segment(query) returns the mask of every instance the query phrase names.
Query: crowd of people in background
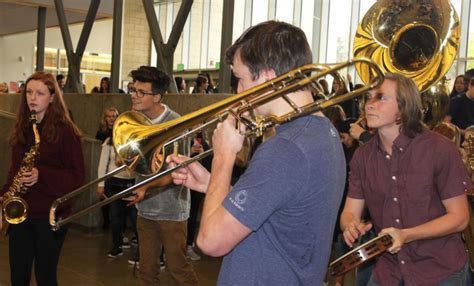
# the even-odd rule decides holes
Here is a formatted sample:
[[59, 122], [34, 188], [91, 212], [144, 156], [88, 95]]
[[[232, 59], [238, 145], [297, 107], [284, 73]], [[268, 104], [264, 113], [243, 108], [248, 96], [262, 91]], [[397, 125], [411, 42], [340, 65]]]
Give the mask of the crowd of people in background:
[[[174, 77], [177, 89], [177, 92], [182, 94], [186, 93], [203, 94], [218, 93], [218, 89], [213, 80], [209, 72], [200, 72], [195, 79], [189, 78], [188, 79], [178, 76]], [[98, 86], [94, 86], [89, 92], [93, 94], [104, 93], [111, 93], [110, 81], [110, 77], [102, 77]], [[64, 92], [67, 77], [63, 74], [56, 74], [56, 80], [60, 90]], [[10, 91], [9, 84], [5, 82], [0, 82], [0, 93], [9, 93]], [[19, 81], [13, 89], [17, 93], [22, 93], [25, 84], [23, 81]], [[119, 88], [117, 93], [130, 93], [130, 90], [133, 85], [133, 81], [129, 81], [125, 89]], [[87, 92], [86, 86], [83, 84], [84, 91]]]
[[[161, 268], [166, 267], [179, 285], [197, 285], [198, 281], [191, 262], [200, 260], [202, 255], [225, 256], [219, 282], [228, 285], [242, 277], [256, 284], [284, 279], [289, 285], [324, 279], [328, 257], [341, 257], [356, 242], [362, 243], [380, 233], [391, 234], [394, 245], [378, 260], [358, 269], [356, 285], [379, 285], [380, 281], [407, 282], [415, 285], [422, 281], [437, 283], [461, 283], [467, 276], [467, 261], [459, 234], [466, 223], [467, 206], [463, 189], [471, 184], [467, 169], [470, 147], [466, 138], [474, 133], [474, 69], [456, 77], [450, 96], [449, 112], [444, 120], [430, 132], [422, 122], [421, 98], [413, 81], [399, 74], [387, 74], [383, 85], [358, 99], [353, 99], [331, 107], [316, 115], [310, 115], [276, 127], [272, 136], [263, 140], [245, 167], [245, 176], [234, 178], [232, 174], [238, 152], [244, 144], [244, 139], [235, 129], [232, 117], [217, 126], [214, 140], [215, 156], [175, 171], [172, 185], [157, 179], [137, 189], [132, 197], [116, 201], [103, 209], [104, 227], [110, 229], [110, 249], [104, 252], [111, 260], [121, 255], [134, 243], [135, 250], [127, 261], [137, 267], [141, 285], [157, 285]], [[33, 109], [37, 112], [43, 148], [36, 167], [22, 176], [22, 182], [33, 190], [25, 197], [29, 201], [32, 215], [27, 223], [12, 226], [9, 237], [11, 278], [14, 283], [28, 284], [34, 259], [37, 282], [55, 286], [57, 264], [67, 228], [60, 232], [52, 232], [47, 224], [47, 211], [52, 200], [81, 185], [85, 176], [80, 144], [81, 133], [73, 121], [63, 98], [66, 76], [36, 72], [18, 89], [22, 96], [17, 121], [11, 137], [13, 160], [8, 176], [10, 182], [20, 163], [25, 146], [31, 146], [34, 138], [25, 121]], [[254, 33], [245, 33], [227, 52], [227, 62], [233, 66], [235, 92], [242, 92], [278, 76], [275, 72], [281, 63], [277, 61], [265, 69], [250, 60], [245, 48], [262, 45], [258, 37], [269, 37], [267, 41], [278, 41], [281, 33], [293, 40], [280, 43], [295, 49], [295, 67], [311, 62], [312, 57], [303, 32], [291, 25], [269, 21], [251, 28]], [[130, 109], [140, 113], [156, 125], [182, 116], [162, 102], [173, 79], [156, 67], [142, 66], [130, 72], [132, 79], [126, 88], [131, 100]], [[102, 143], [97, 176], [101, 177], [124, 164], [113, 146], [112, 128], [120, 112], [116, 107], [108, 107], [103, 111], [95, 138]], [[300, 104], [341, 95], [358, 88], [347, 74], [346, 83], [335, 77], [330, 90], [327, 79], [318, 80], [318, 93], [305, 90], [292, 94]], [[97, 194], [101, 200], [143, 181], [148, 177], [124, 170], [98, 185]], [[433, 202], [424, 206], [429, 218], [420, 215], [410, 201], [411, 197], [418, 202], [428, 195], [414, 188], [411, 195], [402, 194], [396, 182], [399, 174], [407, 180], [426, 185], [425, 191], [440, 190]], [[174, 77], [178, 94], [185, 94], [191, 84], [192, 94], [209, 94], [219, 92], [210, 74], [203, 71], [193, 82], [182, 77]], [[177, 164], [210, 148], [211, 141], [201, 133], [179, 146], [180, 156], [170, 156], [164, 164]], [[288, 107], [279, 102], [257, 111], [263, 115], [282, 113]], [[110, 93], [110, 78], [104, 77], [91, 93]], [[416, 273], [417, 266], [437, 271], [438, 276]], [[383, 200], [380, 191], [389, 182], [390, 202]], [[439, 254], [434, 251], [441, 245], [460, 255]], [[53, 176], [66, 177], [51, 194]], [[407, 170], [420, 171], [426, 182], [410, 176]], [[332, 158], [325, 161], [325, 169], [314, 163], [328, 155]], [[37, 246], [40, 238], [50, 252], [38, 251]], [[427, 246], [426, 254], [419, 254], [413, 245]], [[408, 152], [419, 162], [400, 160]], [[9, 93], [8, 85], [0, 82], [0, 93]], [[456, 170], [454, 174], [438, 166], [446, 164]], [[336, 277], [336, 286], [344, 285], [344, 276]], [[290, 163], [294, 158], [307, 163], [302, 166]], [[324, 223], [314, 221], [313, 216], [325, 217]], [[43, 192], [48, 194], [48, 201], [36, 195]], [[408, 204], [401, 214], [397, 204]], [[409, 262], [411, 271], [399, 266]], [[272, 178], [262, 182], [261, 177], [271, 174]], [[320, 176], [304, 181], [318, 171]], [[318, 147], [312, 145], [314, 137], [318, 138]], [[437, 174], [437, 178], [425, 178], [427, 174]], [[327, 192], [315, 193], [314, 189], [327, 189]], [[299, 174], [306, 174], [304, 180], [297, 179]], [[333, 252], [323, 249], [332, 244]], [[382, 205], [388, 215], [382, 217]], [[442, 180], [449, 180], [450, 190]], [[326, 204], [315, 210], [318, 202]], [[294, 193], [295, 184], [301, 192]], [[7, 192], [8, 183], [1, 192]]]

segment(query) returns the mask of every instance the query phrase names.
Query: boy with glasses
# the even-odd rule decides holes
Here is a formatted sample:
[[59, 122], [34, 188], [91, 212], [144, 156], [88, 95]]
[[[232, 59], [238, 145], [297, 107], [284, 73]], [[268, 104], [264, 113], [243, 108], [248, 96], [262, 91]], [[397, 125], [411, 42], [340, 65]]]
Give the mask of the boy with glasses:
[[[166, 262], [171, 275], [178, 285], [198, 285], [198, 280], [192, 266], [186, 259], [186, 238], [187, 220], [189, 216], [190, 200], [189, 189], [183, 186], [178, 186], [171, 184], [159, 188], [161, 181], [158, 179], [136, 190], [136, 197], [130, 204], [137, 203], [138, 214], [137, 223], [137, 228], [139, 239], [139, 279], [140, 285], [159, 285], [160, 262], [159, 257], [163, 247], [166, 254]], [[161, 102], [162, 98], [170, 85], [170, 78], [162, 71], [154, 67], [143, 66], [131, 72], [133, 80], [133, 87], [130, 91], [132, 103], [132, 109], [141, 113], [150, 119], [153, 124], [159, 124], [179, 117], [179, 115]], [[146, 176], [136, 176], [137, 183], [146, 179]], [[153, 197], [145, 198], [145, 192]], [[188, 148], [185, 143], [183, 149]]]

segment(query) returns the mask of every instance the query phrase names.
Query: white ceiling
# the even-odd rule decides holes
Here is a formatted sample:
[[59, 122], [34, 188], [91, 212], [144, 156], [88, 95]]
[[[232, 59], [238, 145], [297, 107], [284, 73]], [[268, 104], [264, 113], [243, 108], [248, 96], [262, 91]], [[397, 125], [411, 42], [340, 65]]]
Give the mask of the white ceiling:
[[[37, 29], [37, 15], [38, 7], [47, 7], [46, 18], [46, 26], [48, 27], [59, 26], [55, 9], [54, 0], [0, 0], [0, 36], [35, 30]], [[84, 21], [90, 4], [90, 0], [63, 0], [63, 3], [68, 23], [76, 23]], [[100, 4], [96, 19], [108, 18], [112, 17], [114, 0], [102, 0]]]

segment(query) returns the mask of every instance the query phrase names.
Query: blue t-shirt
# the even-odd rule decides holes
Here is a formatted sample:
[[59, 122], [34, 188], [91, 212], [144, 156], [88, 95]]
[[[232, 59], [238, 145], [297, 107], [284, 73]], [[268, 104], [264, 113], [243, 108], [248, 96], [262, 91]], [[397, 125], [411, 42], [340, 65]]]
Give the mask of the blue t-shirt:
[[224, 258], [217, 285], [321, 285], [328, 265], [334, 227], [345, 184], [345, 159], [338, 132], [326, 118], [315, 116], [306, 116], [278, 126], [276, 135], [258, 148], [251, 161], [247, 170], [237, 183], [224, 201], [224, 206], [237, 220], [254, 231], [241, 242]]

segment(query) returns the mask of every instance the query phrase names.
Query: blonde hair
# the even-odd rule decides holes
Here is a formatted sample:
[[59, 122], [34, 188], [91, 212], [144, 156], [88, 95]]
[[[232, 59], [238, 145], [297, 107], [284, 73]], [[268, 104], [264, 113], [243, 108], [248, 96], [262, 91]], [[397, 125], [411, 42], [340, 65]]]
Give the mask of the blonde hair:
[[103, 112], [99, 125], [99, 127], [100, 131], [105, 132], [106, 132], [108, 128], [107, 125], [106, 117], [108, 112], [114, 112], [114, 113], [117, 117], [119, 114], [117, 108], [113, 107], [108, 107], [104, 109]]

